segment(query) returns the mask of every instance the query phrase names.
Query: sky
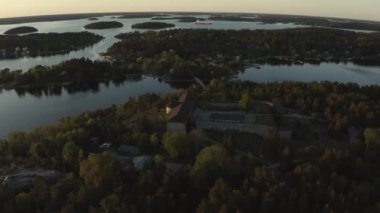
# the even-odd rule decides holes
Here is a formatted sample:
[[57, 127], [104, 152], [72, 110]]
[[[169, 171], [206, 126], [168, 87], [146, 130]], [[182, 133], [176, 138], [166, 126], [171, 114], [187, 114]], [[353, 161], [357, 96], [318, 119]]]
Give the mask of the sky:
[[0, 0], [0, 17], [11, 17], [37, 15], [58, 14], [77, 13], [100, 12], [124, 12], [147, 11], [175, 11], [208, 12], [241, 12], [264, 13], [287, 14], [305, 15], [335, 17], [359, 19], [376, 20], [380, 21], [380, 0], [11, 0]]

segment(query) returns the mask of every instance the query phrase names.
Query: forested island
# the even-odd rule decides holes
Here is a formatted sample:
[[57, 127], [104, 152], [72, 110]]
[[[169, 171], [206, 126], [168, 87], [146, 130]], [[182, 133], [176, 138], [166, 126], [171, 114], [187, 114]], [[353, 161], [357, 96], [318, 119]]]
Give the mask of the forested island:
[[124, 14], [124, 15], [117, 17], [120, 19], [126, 19], [143, 18], [151, 18], [160, 14], [155, 13], [143, 12], [135, 12], [137, 13], [132, 13]]
[[39, 95], [43, 93], [50, 95], [61, 95], [62, 89], [66, 89], [68, 92], [72, 93], [97, 89], [100, 83], [121, 83], [127, 81], [139, 81], [142, 77], [142, 72], [138, 69], [134, 67], [124, 67], [104, 61], [92, 61], [88, 59], [80, 58], [82, 59], [72, 59], [53, 66], [37, 66], [32, 68], [25, 72], [18, 70], [0, 69], [0, 90], [15, 90], [20, 95], [27, 93], [35, 95]]
[[143, 22], [145, 23], [141, 23], [133, 24], [132, 27], [134, 29], [150, 29], [154, 30], [158, 29], [171, 28], [176, 26], [174, 24], [159, 22]]
[[18, 34], [22, 34], [38, 32], [38, 29], [34, 28], [35, 27], [24, 26], [22, 27], [18, 27], [10, 29], [4, 32], [5, 35]]
[[143, 70], [161, 75], [167, 75], [171, 78], [175, 76], [182, 79], [194, 75], [202, 79], [211, 79], [217, 77], [230, 76], [253, 64], [296, 64], [309, 63], [318, 64], [322, 62], [352, 62], [367, 65], [380, 65], [380, 33], [359, 33], [339, 30], [318, 28], [300, 28], [298, 29], [274, 30], [242, 30], [238, 31], [232, 30], [204, 30], [180, 29], [156, 32], [148, 32], [142, 33], [136, 32], [117, 35], [117, 37], [123, 40], [115, 44], [109, 49], [107, 54], [115, 60], [127, 63], [131, 62], [140, 64]]
[[177, 20], [179, 22], [196, 22], [198, 20], [205, 20], [205, 19], [192, 16], [180, 16], [168, 17], [162, 16], [164, 17], [153, 17], [152, 20]]
[[251, 17], [246, 17], [238, 15], [213, 15], [208, 18], [209, 20], [222, 21], [231, 21], [242, 22], [240, 21], [249, 22], [256, 22], [257, 20], [255, 18]]
[[[0, 163], [4, 180], [0, 187], [0, 212], [188, 212], [283, 212], [287, 213], [302, 212], [350, 212], [379, 212], [380, 133], [379, 124], [380, 86], [359, 87], [353, 84], [324, 83], [284, 83], [260, 84], [245, 82], [230, 82], [223, 80], [215, 80], [210, 83], [206, 91], [197, 86], [188, 91], [200, 103], [213, 101], [244, 102], [256, 100], [274, 101], [307, 113], [323, 115], [309, 124], [298, 128], [303, 134], [291, 140], [280, 139], [275, 132], [270, 132], [264, 137], [245, 133], [193, 130], [188, 133], [167, 133], [160, 127], [166, 123], [165, 108], [167, 104], [178, 99], [178, 93], [160, 95], [148, 94], [130, 99], [124, 104], [81, 114], [75, 117], [65, 118], [55, 125], [45, 126], [34, 131], [13, 133], [0, 142]], [[331, 126], [331, 130], [340, 129], [341, 124], [356, 125], [362, 129], [353, 141], [336, 142], [328, 139], [315, 137], [313, 132], [332, 118], [337, 124]], [[11, 179], [22, 176], [25, 168], [38, 174], [21, 186]], [[53, 178], [48, 178], [34, 168], [43, 168], [56, 174]], [[105, 148], [104, 143], [111, 144]]]
[[123, 27], [123, 24], [119, 22], [115, 21], [102, 21], [100, 22], [96, 22], [88, 24], [83, 27], [86, 29], [104, 29], [119, 28]]
[[17, 35], [0, 35], [0, 59], [10, 59], [26, 57], [48, 56], [53, 55], [70, 53], [68, 52], [72, 51], [82, 49], [97, 43], [104, 38], [103, 37], [89, 32], [78, 32], [76, 33], [48, 33], [30, 34], [21, 36]]

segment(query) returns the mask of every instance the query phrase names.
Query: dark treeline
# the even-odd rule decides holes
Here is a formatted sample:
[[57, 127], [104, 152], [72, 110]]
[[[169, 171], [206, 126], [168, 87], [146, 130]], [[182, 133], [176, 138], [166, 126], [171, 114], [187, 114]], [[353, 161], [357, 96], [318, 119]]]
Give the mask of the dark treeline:
[[214, 77], [219, 77], [234, 73], [245, 66], [249, 66], [251, 62], [258, 63], [287, 64], [307, 62], [318, 63], [323, 61], [330, 62], [351, 61], [364, 64], [380, 64], [379, 50], [380, 46], [380, 33], [359, 33], [330, 29], [308, 28], [300, 29], [272, 30], [257, 30], [253, 31], [247, 30], [236, 31], [232, 30], [175, 30], [141, 33], [137, 32], [117, 35], [117, 37], [123, 40], [115, 44], [108, 50], [108, 54], [121, 61], [131, 61], [140, 63], [144, 70], [155, 70], [173, 76], [184, 76], [190, 73], [204, 79], [210, 79]]
[[169, 17], [171, 16], [167, 17], [163, 16], [164, 17], [153, 17], [152, 20], [177, 20], [179, 22], [194, 22], [198, 20], [205, 20], [204, 18], [200, 18], [192, 16], [181, 16]]
[[121, 83], [127, 80], [137, 80], [141, 79], [141, 72], [136, 72], [131, 69], [129, 70], [114, 66], [105, 61], [92, 61], [88, 59], [83, 58], [79, 59], [72, 59], [53, 66], [37, 66], [30, 69], [26, 72], [19, 71], [11, 71], [8, 69], [0, 70], [0, 89], [15, 89], [20, 95], [26, 92], [37, 95], [42, 93], [45, 91], [46, 94], [60, 94], [62, 87], [71, 92], [96, 89], [99, 83], [108, 83], [112, 81], [114, 83]]
[[123, 24], [119, 22], [115, 21], [102, 21], [100, 22], [96, 22], [88, 24], [83, 27], [86, 29], [106, 29], [115, 28], [119, 28], [123, 27]]
[[174, 24], [159, 22], [145, 22], [141, 23], [133, 24], [132, 27], [134, 29], [158, 29], [171, 28], [176, 26]]
[[257, 21], [256, 18], [252, 17], [248, 17], [236, 15], [213, 15], [208, 18], [209, 20], [222, 21], [229, 21], [246, 22], [253, 22]]
[[375, 57], [379, 57], [380, 33], [358, 33], [340, 30], [317, 28], [299, 28], [297, 29], [273, 30], [242, 30], [238, 31], [232, 30], [201, 30], [183, 29], [155, 32], [147, 32], [142, 34], [137, 32], [117, 35], [117, 37], [124, 40], [110, 48], [109, 53], [128, 59], [143, 57], [154, 57], [161, 54], [164, 51], [174, 50], [178, 56], [188, 59], [195, 59], [200, 56], [205, 55], [209, 57], [214, 57], [221, 54], [226, 57], [231, 57], [240, 56], [244, 59], [253, 59], [262, 57], [285, 56], [301, 56], [305, 58], [318, 58], [323, 61], [328, 58], [340, 60], [341, 59]]
[[259, 21], [265, 23], [293, 23], [297, 24], [315, 26], [335, 28], [348, 29], [361, 30], [376, 31], [380, 31], [380, 22], [373, 21], [359, 20], [344, 19], [332, 18], [319, 17], [303, 16], [279, 15], [271, 14], [259, 14], [255, 21]]
[[[286, 212], [292, 213], [315, 212], [375, 213], [379, 211], [380, 173], [380, 130], [377, 122], [377, 128], [368, 128], [357, 138], [356, 142], [341, 147], [330, 144], [314, 144], [306, 140], [302, 141], [302, 146], [293, 146], [292, 142], [282, 140], [270, 135], [263, 139], [253, 136], [237, 137], [232, 133], [220, 133], [218, 137], [206, 132], [195, 130], [187, 134], [166, 134], [156, 128], [159, 123], [164, 123], [163, 110], [166, 104], [178, 98], [177, 94], [160, 96], [151, 94], [147, 94], [136, 98], [131, 98], [125, 104], [82, 114], [76, 117], [62, 119], [58, 124], [39, 128], [31, 132], [21, 132], [10, 134], [8, 138], [0, 143], [0, 166], [15, 170], [20, 166], [29, 167], [38, 166], [62, 171], [65, 175], [55, 182], [47, 183], [36, 177], [29, 189], [18, 191], [11, 190], [5, 185], [0, 185], [0, 212], [196, 212], [259, 212], [263, 213]], [[346, 97], [355, 92], [369, 98], [378, 97], [379, 88], [358, 88], [353, 85], [345, 85], [334, 83], [295, 84], [291, 83], [261, 85], [244, 83], [226, 83], [222, 81], [214, 81], [208, 90], [194, 89], [198, 99], [217, 100], [227, 91], [226, 95], [229, 100], [237, 98], [248, 89], [253, 97], [260, 97], [261, 91], [267, 89], [265, 100], [276, 98], [285, 91], [286, 98], [293, 94], [338, 94], [342, 97]], [[130, 160], [121, 161], [115, 157], [115, 150], [105, 151], [98, 149], [100, 143], [106, 141], [112, 143], [114, 147], [123, 144], [138, 146], [144, 155], [155, 156], [142, 170], [136, 170]], [[175, 173], [166, 166], [167, 161], [179, 163], [186, 166], [181, 170]], [[320, 107], [325, 109], [330, 104], [321, 100]], [[251, 146], [240, 146], [244, 143]]]
[[70, 51], [82, 49], [97, 43], [104, 38], [103, 37], [89, 32], [78, 32], [76, 33], [48, 33], [30, 34], [21, 36], [15, 35], [0, 35], [0, 59], [4, 59], [26, 57], [49, 56], [49, 55], [64, 54], [69, 53]]
[[332, 18], [323, 17], [301, 16], [288, 15], [266, 14], [259, 14], [251, 16], [244, 15], [224, 14], [220, 14], [218, 15], [213, 15], [209, 17], [210, 20], [223, 21], [236, 21], [259, 22], [269, 24], [282, 23], [286, 23], [302, 25], [306, 25], [318, 27], [323, 27], [343, 29], [363, 30], [372, 31], [380, 31], [380, 22], [373, 21], [359, 20], [346, 19]]

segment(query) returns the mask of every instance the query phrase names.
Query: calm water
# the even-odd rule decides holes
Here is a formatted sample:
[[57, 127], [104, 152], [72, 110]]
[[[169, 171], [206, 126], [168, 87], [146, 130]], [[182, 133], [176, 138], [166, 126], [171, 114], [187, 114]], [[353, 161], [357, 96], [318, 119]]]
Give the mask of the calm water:
[[0, 138], [5, 137], [9, 132], [17, 130], [29, 130], [37, 127], [41, 125], [55, 122], [61, 118], [67, 116], [79, 114], [82, 112], [111, 106], [113, 104], [119, 104], [128, 100], [128, 97], [140, 95], [146, 93], [162, 93], [175, 90], [165, 83], [161, 83], [151, 77], [145, 77], [142, 81], [136, 82], [127, 82], [118, 86], [111, 84], [107, 86], [103, 84], [99, 86], [99, 92], [81, 92], [73, 94], [69, 94], [64, 90], [60, 96], [48, 96], [44, 95], [40, 97], [27, 94], [24, 96], [18, 96], [14, 90], [0, 93]]
[[[99, 53], [105, 52], [113, 44], [119, 40], [114, 37], [121, 33], [136, 31], [130, 27], [134, 24], [149, 21], [153, 21], [149, 18], [129, 19], [112, 19], [110, 15], [103, 17], [98, 17], [100, 20], [92, 21], [86, 19], [63, 21], [29, 23], [25, 24], [5, 25], [0, 25], [0, 34], [11, 28], [22, 26], [31, 26], [37, 28], [40, 33], [56, 32], [60, 33], [65, 32], [76, 32], [87, 31], [102, 35], [105, 39], [91, 47], [78, 51], [74, 51], [69, 54], [45, 57], [29, 58], [6, 60], [0, 60], [0, 68], [9, 68], [12, 70], [20, 69], [25, 70], [37, 65], [53, 65], [65, 60], [83, 57], [91, 59], [100, 59]], [[263, 24], [256, 22], [242, 22], [220, 21], [214, 21], [212, 25], [198, 25], [191, 23], [182, 23], [175, 20], [162, 20], [162, 22], [172, 23], [176, 25], [176, 28], [189, 29], [193, 28], [216, 29], [233, 29], [237, 30], [242, 29], [281, 29], [298, 27], [302, 27], [302, 25], [287, 24]], [[104, 30], [87, 30], [83, 28], [86, 24], [98, 21], [117, 21], [123, 23], [124, 27]], [[206, 18], [209, 16], [196, 16]]]
[[[101, 84], [97, 92], [82, 92], [70, 94], [64, 91], [60, 96], [44, 96], [38, 97], [27, 94], [21, 97], [14, 91], [0, 91], [0, 137], [5, 137], [10, 132], [20, 130], [30, 130], [44, 124], [53, 123], [65, 116], [75, 115], [85, 111], [106, 107], [124, 102], [130, 97], [149, 92], [161, 93], [175, 90], [165, 83], [161, 83], [155, 79], [147, 77], [140, 82], [127, 82], [118, 86], [112, 84], [108, 86]], [[345, 82], [355, 82], [361, 85], [374, 84], [380, 84], [380, 68], [358, 66], [351, 64], [325, 64], [318, 66], [311, 65], [297, 66], [273, 66], [265, 65], [259, 70], [252, 68], [237, 76], [238, 79], [263, 82], [297, 80], [298, 81], [316, 81], [325, 80]], [[36, 65], [53, 65], [65, 60], [83, 57], [94, 59], [100, 59], [99, 53], [104, 52], [118, 40], [113, 37], [121, 32], [132, 32], [131, 26], [135, 23], [150, 21], [150, 19], [111, 19], [111, 17], [100, 17], [99, 21], [116, 20], [125, 24], [123, 28], [103, 30], [90, 30], [104, 36], [104, 40], [93, 46], [79, 51], [75, 51], [65, 55], [54, 56], [0, 61], [0, 69], [5, 68], [26, 70]], [[166, 20], [162, 22], [174, 23], [179, 28], [240, 29], [278, 29], [303, 27], [299, 25], [287, 24], [264, 24], [249, 22], [214, 21], [212, 25], [196, 25], [192, 23], [180, 23], [175, 20]], [[0, 33], [17, 26], [34, 26], [41, 32], [75, 32], [84, 31], [83, 26], [93, 21], [83, 19], [79, 20], [34, 23], [11, 25], [0, 25]], [[206, 18], [208, 16], [197, 16]]]
[[260, 82], [268, 82], [297, 81], [307, 82], [318, 81], [334, 81], [346, 83], [350, 82], [354, 82], [360, 85], [380, 84], [380, 67], [370, 67], [355, 65], [351, 63], [344, 64], [342, 63], [338, 64], [332, 63], [323, 63], [319, 65], [304, 64], [306, 65], [295, 65], [289, 66], [283, 65], [279, 66], [279, 65], [274, 66], [268, 65], [261, 66], [262, 69], [250, 68], [236, 77], [239, 79]]

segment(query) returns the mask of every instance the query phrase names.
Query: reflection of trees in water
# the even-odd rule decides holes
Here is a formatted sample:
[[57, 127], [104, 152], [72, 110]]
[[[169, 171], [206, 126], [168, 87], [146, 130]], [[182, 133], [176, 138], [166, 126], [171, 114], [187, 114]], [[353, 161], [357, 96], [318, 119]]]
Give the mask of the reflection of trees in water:
[[65, 87], [65, 89], [68, 93], [69, 94], [74, 94], [78, 92], [91, 92], [96, 93], [100, 91], [99, 87], [100, 83], [98, 82], [88, 82], [84, 84], [72, 84], [68, 86]]
[[166, 81], [166, 83], [170, 85], [172, 88], [177, 89], [185, 89], [189, 87], [194, 84], [194, 81]]
[[68, 94], [72, 95], [79, 92], [87, 92], [98, 93], [100, 90], [100, 85], [103, 84], [107, 87], [111, 84], [117, 87], [122, 86], [126, 83], [131, 82], [138, 82], [143, 80], [143, 76], [140, 74], [132, 74], [134, 75], [120, 76], [113, 76], [113, 78], [108, 80], [99, 81], [79, 82], [63, 85], [57, 85], [45, 87], [21, 88], [16, 88], [15, 90], [18, 96], [22, 97], [28, 94], [32, 95], [36, 97], [49, 96], [58, 96], [62, 95], [63, 90], [66, 90]]

